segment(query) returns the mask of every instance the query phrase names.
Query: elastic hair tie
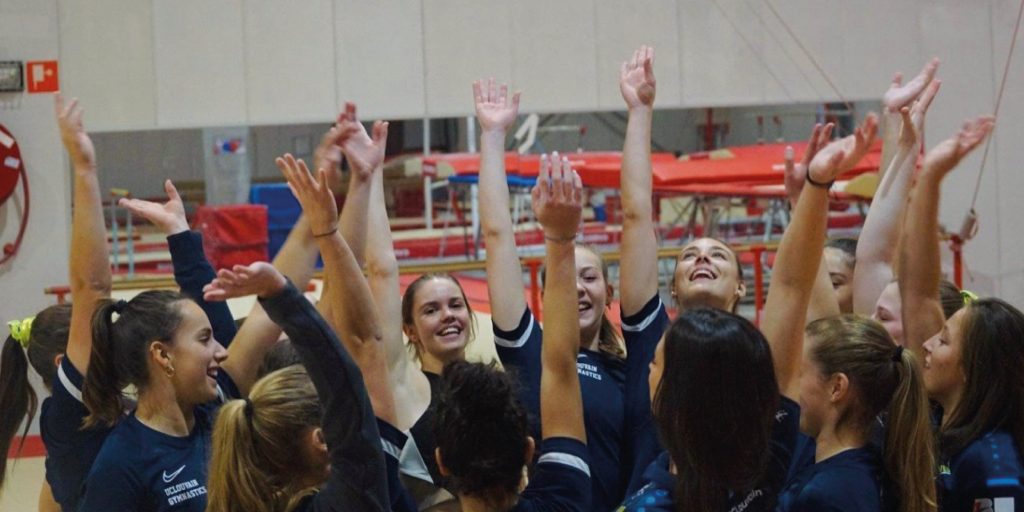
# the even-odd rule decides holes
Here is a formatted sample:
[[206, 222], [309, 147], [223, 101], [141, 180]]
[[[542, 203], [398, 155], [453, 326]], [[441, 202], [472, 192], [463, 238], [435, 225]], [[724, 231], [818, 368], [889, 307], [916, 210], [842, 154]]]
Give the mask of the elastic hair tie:
[[8, 325], [11, 337], [21, 345], [24, 349], [28, 348], [30, 341], [32, 324], [35, 317], [29, 317], [19, 321], [17, 320], [9, 321]]
[[827, 189], [831, 189], [831, 188], [835, 182], [835, 180], [830, 181], [825, 183], [818, 182], [813, 180], [810, 175], [810, 171], [805, 174], [805, 181], [811, 185], [820, 188]]
[[245, 403], [244, 408], [244, 413], [251, 425], [253, 413], [253, 402], [247, 397], [243, 399]]
[[129, 304], [124, 300], [122, 299], [115, 302], [112, 306], [112, 310], [116, 313], [121, 314], [127, 306]]
[[970, 304], [977, 300], [978, 300], [978, 296], [974, 293], [970, 291], [965, 289], [966, 290], [961, 290], [960, 295], [962, 299], [965, 306]]
[[904, 351], [904, 347], [902, 346], [898, 346], [895, 351], [892, 358], [893, 362], [899, 363], [902, 362], [902, 356]]

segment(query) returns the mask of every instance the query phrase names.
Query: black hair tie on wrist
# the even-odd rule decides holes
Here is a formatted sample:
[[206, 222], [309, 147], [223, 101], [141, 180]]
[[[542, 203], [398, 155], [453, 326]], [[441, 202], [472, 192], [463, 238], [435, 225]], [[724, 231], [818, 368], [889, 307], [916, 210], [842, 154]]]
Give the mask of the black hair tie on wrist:
[[805, 176], [806, 182], [818, 188], [831, 189], [832, 185], [834, 184], [835, 180], [830, 181], [826, 183], [817, 182], [812, 179], [808, 171]]

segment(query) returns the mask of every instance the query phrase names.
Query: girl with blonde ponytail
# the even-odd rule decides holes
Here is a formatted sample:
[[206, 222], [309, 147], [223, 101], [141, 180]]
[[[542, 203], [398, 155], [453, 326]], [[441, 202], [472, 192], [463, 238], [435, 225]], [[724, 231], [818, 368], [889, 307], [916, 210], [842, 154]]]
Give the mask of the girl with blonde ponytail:
[[[903, 512], [923, 512], [937, 510], [936, 493], [933, 479], [934, 461], [927, 394], [913, 353], [895, 345], [881, 324], [862, 317], [844, 315], [818, 320], [809, 324], [806, 330], [807, 339], [800, 382], [801, 431], [816, 440], [815, 463], [803, 469], [793, 477], [779, 498], [778, 511], [829, 510], [860, 511], [897, 510]], [[884, 442], [871, 442], [881, 427], [879, 418], [884, 418]]]
[[[323, 294], [349, 293], [349, 300], [342, 302], [334, 313], [350, 321], [341, 324], [346, 328], [344, 345], [317, 310], [272, 266], [263, 262], [223, 271], [206, 289], [206, 300], [219, 300], [256, 293], [270, 318], [289, 336], [306, 371], [292, 366], [267, 375], [254, 386], [249, 398], [228, 403], [217, 420], [214, 436], [208, 510], [212, 512], [338, 510], [392, 511], [392, 503], [410, 506], [397, 480], [397, 457], [407, 438], [394, 427], [395, 409], [389, 386], [370, 372], [365, 377], [354, 357], [366, 358], [378, 355], [382, 336], [368, 285], [354, 256], [337, 228], [338, 214], [323, 168], [314, 180], [304, 163], [287, 154], [277, 162], [310, 220], [310, 227], [324, 257], [325, 279], [333, 286]], [[385, 461], [383, 446], [390, 456]]]

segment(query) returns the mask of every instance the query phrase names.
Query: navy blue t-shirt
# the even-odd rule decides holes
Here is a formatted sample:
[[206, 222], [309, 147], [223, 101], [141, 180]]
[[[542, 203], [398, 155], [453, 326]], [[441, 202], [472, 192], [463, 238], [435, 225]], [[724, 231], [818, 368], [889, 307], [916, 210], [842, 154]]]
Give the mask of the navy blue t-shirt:
[[[624, 363], [614, 358], [591, 350], [581, 349], [577, 359], [577, 369], [580, 380], [593, 489], [593, 510], [602, 511], [612, 510], [621, 500], [624, 490], [621, 463], [621, 449], [623, 441], [624, 413], [623, 387], [624, 375]], [[531, 415], [531, 429], [535, 438], [540, 439], [540, 396], [542, 327], [527, 307], [516, 330], [505, 331], [493, 326], [497, 354], [505, 368], [514, 370], [522, 386], [521, 399]]]
[[159, 432], [145, 425], [136, 418], [134, 411], [116, 425], [97, 456], [86, 481], [85, 492], [80, 508], [80, 512], [133, 511], [204, 511], [206, 507], [206, 486], [214, 415], [224, 401], [240, 396], [237, 388], [227, 373], [221, 370], [217, 375], [219, 398], [214, 401], [194, 408], [195, 425], [187, 437], [176, 437]]
[[[790, 466], [799, 426], [800, 405], [785, 397], [781, 397], [780, 408], [776, 413], [769, 450], [769, 463], [757, 488], [747, 492], [730, 495], [724, 509], [733, 512], [748, 512], [772, 510], [776, 503], [776, 499], [783, 486], [787, 470]], [[630, 512], [675, 512], [675, 504], [672, 494], [675, 483], [675, 476], [670, 471], [670, 460], [668, 452], [663, 452], [656, 460], [649, 465], [644, 473], [644, 485], [639, 491], [628, 498], [618, 510]]]
[[288, 335], [317, 392], [323, 412], [321, 427], [329, 451], [330, 471], [326, 481], [318, 492], [307, 498], [297, 510], [306, 511], [327, 511], [350, 510], [364, 512], [382, 512], [390, 510], [390, 497], [394, 489], [384, 451], [401, 452], [396, 443], [404, 444], [404, 439], [393, 437], [382, 439], [378, 420], [374, 415], [361, 370], [313, 305], [290, 283], [281, 292], [271, 297], [258, 299], [268, 315]]
[[940, 511], [962, 511], [1010, 512], [1024, 509], [1024, 487], [1021, 482], [1024, 477], [1024, 466], [1019, 448], [1009, 433], [1002, 430], [995, 430], [970, 443], [963, 451], [950, 459], [941, 462], [937, 483]]
[[621, 318], [621, 326], [627, 349], [625, 395], [626, 438], [623, 451], [624, 476], [628, 478], [627, 494], [634, 494], [643, 484], [643, 475], [645, 470], [663, 450], [658, 439], [657, 430], [653, 420], [648, 380], [650, 364], [654, 357], [657, 346], [667, 327], [669, 320], [665, 306], [656, 293], [638, 312]]
[[389, 423], [378, 418], [377, 422], [387, 470], [388, 490], [392, 512], [419, 512], [415, 501], [409, 494], [401, 483], [399, 469], [401, 453], [409, 437]]
[[878, 452], [872, 446], [847, 450], [804, 468], [787, 485], [778, 498], [777, 512], [812, 512], [816, 511], [855, 512], [876, 512], [882, 510], [882, 477], [883, 473]]
[[46, 477], [56, 501], [65, 512], [77, 510], [83, 491], [86, 478], [91, 467], [113, 427], [99, 426], [81, 430], [84, 419], [90, 414], [83, 402], [81, 391], [84, 379], [68, 357], [63, 357], [53, 381], [53, 394], [43, 401], [40, 419], [41, 436], [47, 450], [45, 463]]
[[539, 457], [528, 485], [511, 512], [590, 512], [597, 509], [591, 506], [591, 473], [589, 460], [590, 454], [586, 444], [576, 439], [561, 437], [543, 439]]

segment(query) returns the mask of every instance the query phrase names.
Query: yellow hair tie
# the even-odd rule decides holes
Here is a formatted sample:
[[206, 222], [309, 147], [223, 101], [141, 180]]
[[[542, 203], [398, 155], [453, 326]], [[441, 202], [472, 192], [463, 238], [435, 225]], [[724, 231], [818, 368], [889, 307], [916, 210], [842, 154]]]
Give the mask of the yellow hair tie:
[[8, 324], [12, 338], [19, 342], [22, 347], [27, 349], [29, 345], [32, 324], [34, 320], [34, 317], [29, 317], [19, 321], [9, 321]]
[[974, 293], [970, 291], [966, 290], [961, 290], [960, 294], [964, 305], [968, 305], [977, 300], [978, 300], [978, 296]]

